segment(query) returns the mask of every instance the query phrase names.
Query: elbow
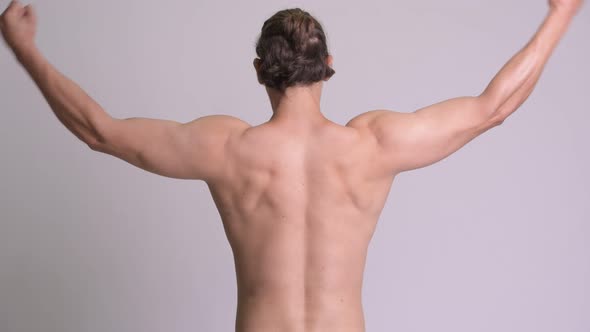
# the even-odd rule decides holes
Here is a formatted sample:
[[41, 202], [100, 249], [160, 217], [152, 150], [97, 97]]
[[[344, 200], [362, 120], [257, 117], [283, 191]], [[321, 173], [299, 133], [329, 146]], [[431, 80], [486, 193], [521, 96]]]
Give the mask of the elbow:
[[502, 112], [499, 112], [500, 109], [492, 98], [489, 95], [483, 94], [476, 98], [479, 104], [479, 108], [483, 114], [484, 121], [490, 126], [493, 127], [501, 125], [505, 121], [506, 117]]
[[85, 142], [86, 144], [91, 150], [100, 152], [101, 151], [103, 150], [102, 146], [104, 145], [97, 139], [93, 138], [90, 139], [87, 139]]
[[497, 111], [499, 107], [497, 102], [491, 95], [484, 92], [478, 96], [475, 97], [475, 101], [476, 100], [478, 104], [478, 108], [481, 110], [485, 117], [490, 118], [494, 117], [497, 113]]
[[495, 127], [499, 126], [503, 124], [507, 117], [508, 116], [504, 114], [506, 113], [499, 112], [499, 110], [495, 110], [494, 112], [488, 113], [488, 115], [486, 119], [487, 122], [489, 127]]
[[106, 152], [107, 150], [107, 146], [106, 142], [102, 139], [97, 137], [91, 136], [91, 137], [84, 140], [84, 141], [89, 148], [94, 151], [101, 152]]
[[96, 112], [97, 116], [91, 122], [91, 126], [89, 126], [85, 132], [86, 136], [85, 142], [89, 148], [95, 151], [104, 152], [107, 146], [109, 140], [107, 139], [110, 133], [110, 128], [112, 127], [114, 119], [111, 117], [103, 113]]
[[490, 124], [493, 128], [494, 127], [502, 125], [506, 118], [506, 117], [498, 115], [495, 115], [490, 118]]

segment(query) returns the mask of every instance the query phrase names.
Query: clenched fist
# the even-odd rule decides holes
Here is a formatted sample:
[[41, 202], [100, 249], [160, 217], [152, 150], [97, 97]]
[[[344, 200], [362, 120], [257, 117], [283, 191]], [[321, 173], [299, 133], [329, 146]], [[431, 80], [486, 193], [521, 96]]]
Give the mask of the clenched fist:
[[4, 12], [0, 16], [0, 30], [7, 45], [16, 53], [24, 50], [30, 47], [34, 46], [37, 22], [36, 16], [32, 6], [31, 5], [23, 6], [17, 0], [13, 0]]
[[549, 0], [549, 4], [552, 9], [557, 10], [563, 10], [574, 15], [578, 12], [582, 5], [583, 1], [584, 0]]

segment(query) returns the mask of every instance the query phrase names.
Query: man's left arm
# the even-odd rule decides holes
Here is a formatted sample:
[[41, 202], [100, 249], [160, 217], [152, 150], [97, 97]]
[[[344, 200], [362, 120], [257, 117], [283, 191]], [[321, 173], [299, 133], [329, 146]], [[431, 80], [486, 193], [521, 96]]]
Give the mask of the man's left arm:
[[225, 143], [231, 134], [250, 125], [234, 117], [223, 115], [215, 115], [205, 116], [184, 124], [173, 121], [141, 118], [115, 119], [108, 114], [74, 82], [65, 76], [49, 63], [35, 45], [34, 40], [36, 18], [31, 6], [22, 7], [17, 1], [13, 1], [0, 18], [0, 28], [7, 43], [17, 58], [35, 82], [60, 122], [93, 150], [110, 154], [152, 173], [174, 178], [206, 180], [216, 178], [225, 160]]

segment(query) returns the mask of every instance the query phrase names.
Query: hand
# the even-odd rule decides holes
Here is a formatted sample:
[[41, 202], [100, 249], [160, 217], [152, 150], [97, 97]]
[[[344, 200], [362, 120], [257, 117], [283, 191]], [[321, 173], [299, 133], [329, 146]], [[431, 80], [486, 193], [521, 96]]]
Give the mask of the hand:
[[578, 12], [582, 5], [584, 0], [549, 0], [549, 4], [552, 10], [563, 10], [563, 11], [571, 14], [574, 15]]
[[23, 7], [18, 0], [13, 0], [4, 12], [0, 16], [0, 30], [5, 41], [10, 48], [16, 53], [18, 53], [31, 47], [34, 47], [37, 22], [37, 18], [32, 6], [28, 5]]

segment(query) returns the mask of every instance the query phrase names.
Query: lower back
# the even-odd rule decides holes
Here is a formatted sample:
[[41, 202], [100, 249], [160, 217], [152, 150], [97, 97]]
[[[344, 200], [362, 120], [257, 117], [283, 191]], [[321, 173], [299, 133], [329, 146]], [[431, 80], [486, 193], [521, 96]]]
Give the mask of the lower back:
[[361, 299], [358, 293], [348, 294], [341, 292], [337, 294], [331, 294], [319, 291], [317, 293], [308, 297], [295, 292], [273, 292], [255, 297], [239, 297], [236, 321], [236, 332], [243, 332], [255, 331], [257, 332], [274, 331], [289, 332], [338, 331], [365, 332], [365, 325], [364, 316]]

